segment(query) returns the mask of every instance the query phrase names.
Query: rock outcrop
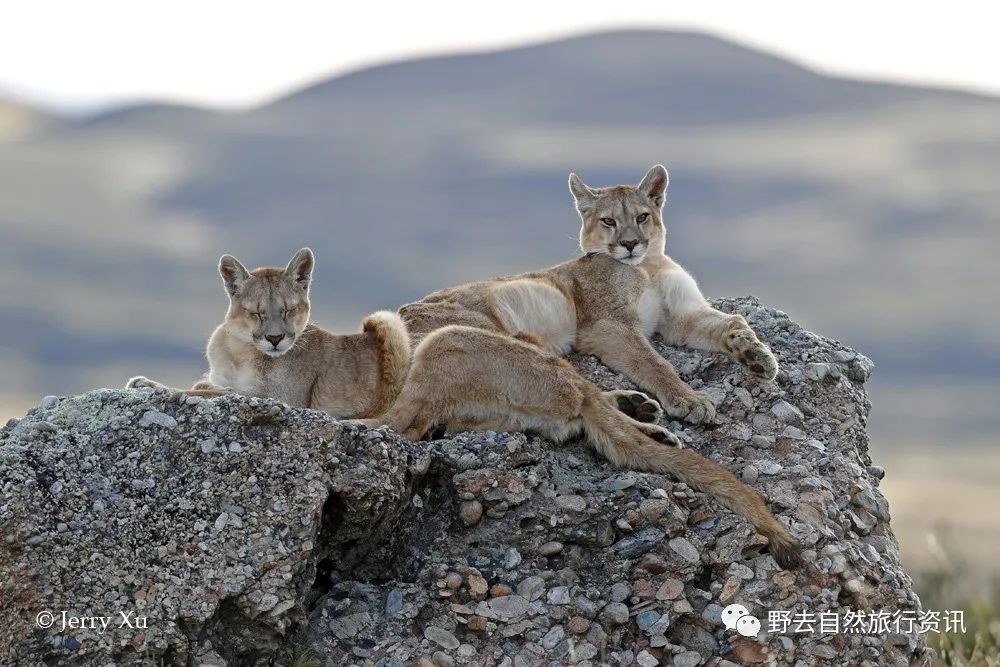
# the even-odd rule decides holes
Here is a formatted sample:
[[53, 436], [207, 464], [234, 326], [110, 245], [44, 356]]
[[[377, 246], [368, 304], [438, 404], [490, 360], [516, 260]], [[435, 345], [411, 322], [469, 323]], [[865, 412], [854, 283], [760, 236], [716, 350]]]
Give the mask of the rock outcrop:
[[[0, 433], [0, 664], [332, 665], [551, 665], [911, 664], [930, 661], [923, 636], [914, 631], [798, 632], [769, 624], [769, 612], [846, 614], [860, 611], [913, 612], [920, 609], [889, 526], [889, 507], [877, 487], [884, 473], [869, 458], [865, 425], [870, 406], [864, 388], [873, 362], [842, 345], [803, 330], [783, 314], [749, 299], [723, 299], [718, 307], [745, 315], [783, 364], [777, 383], [761, 386], [719, 355], [659, 346], [687, 380], [717, 397], [720, 417], [709, 428], [671, 424], [689, 446], [732, 470], [766, 497], [773, 511], [805, 545], [806, 566], [798, 572], [781, 571], [747, 522], [691, 489], [664, 476], [614, 469], [578, 444], [557, 446], [526, 434], [468, 433], [435, 442], [410, 443], [385, 430], [365, 430], [267, 400], [232, 396], [207, 401], [161, 390], [99, 391], [62, 399], [51, 397]], [[758, 637], [746, 637], [722, 623], [722, 609], [742, 603], [763, 625]], [[602, 387], [629, 386], [626, 380], [588, 357], [573, 362]]]

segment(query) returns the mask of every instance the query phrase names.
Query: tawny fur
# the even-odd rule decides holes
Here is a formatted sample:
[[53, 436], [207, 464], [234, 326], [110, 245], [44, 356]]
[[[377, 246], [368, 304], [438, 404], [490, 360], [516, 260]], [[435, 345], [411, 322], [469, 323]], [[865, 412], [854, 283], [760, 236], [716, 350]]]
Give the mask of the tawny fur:
[[770, 513], [759, 495], [720, 466], [695, 453], [663, 444], [678, 442], [662, 427], [633, 419], [617, 409], [614, 392], [602, 392], [578, 373], [567, 361], [538, 346], [540, 338], [526, 331], [513, 336], [487, 329], [452, 325], [429, 332], [415, 350], [409, 377], [396, 401], [386, 413], [362, 422], [369, 426], [387, 425], [410, 439], [420, 439], [434, 424], [447, 423], [451, 431], [466, 428], [535, 431], [558, 443], [579, 435], [615, 466], [671, 475], [695, 488], [713, 496], [724, 506], [748, 518], [755, 528], [769, 539], [772, 554], [782, 567], [791, 568], [799, 564], [799, 545]]
[[367, 417], [382, 414], [394, 401], [402, 388], [410, 368], [411, 356], [411, 344], [404, 324], [397, 313], [386, 311], [379, 311], [365, 318], [362, 328], [365, 333], [371, 336], [372, 344], [377, 352], [379, 377], [376, 385], [375, 398], [362, 416]]
[[[341, 418], [369, 417], [383, 412], [397, 397], [409, 370], [411, 347], [405, 325], [397, 313], [382, 310], [364, 319], [363, 332], [355, 334], [335, 334], [309, 322], [310, 308], [309, 289], [314, 261], [311, 251], [305, 249], [296, 254], [285, 269], [263, 268], [249, 272], [233, 257], [226, 255], [220, 262], [220, 272], [231, 301], [225, 319], [212, 334], [206, 349], [210, 368], [207, 379], [195, 384], [189, 394], [215, 396], [230, 392], [273, 398], [292, 406], [322, 410]], [[142, 376], [130, 379], [127, 387], [163, 386]], [[268, 340], [268, 335], [281, 338], [277, 345]]]

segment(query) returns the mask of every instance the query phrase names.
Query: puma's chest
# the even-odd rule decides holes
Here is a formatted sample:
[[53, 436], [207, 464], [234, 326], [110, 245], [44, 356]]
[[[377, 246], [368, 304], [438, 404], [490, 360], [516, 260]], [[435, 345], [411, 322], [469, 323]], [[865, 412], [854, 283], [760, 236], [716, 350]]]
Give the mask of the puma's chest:
[[657, 288], [656, 284], [651, 283], [641, 294], [636, 303], [637, 312], [645, 337], [650, 338], [657, 328], [663, 313], [663, 303], [661, 290]]
[[260, 395], [264, 379], [258, 369], [252, 364], [238, 364], [228, 363], [217, 366], [213, 364], [210, 372], [209, 381], [218, 386], [231, 388], [238, 393], [246, 395]]
[[668, 269], [649, 273], [649, 282], [637, 302], [637, 307], [644, 331], [648, 337], [661, 325], [673, 317], [677, 317], [697, 311], [705, 306], [705, 301], [695, 281], [688, 273], [678, 266], [674, 265]]

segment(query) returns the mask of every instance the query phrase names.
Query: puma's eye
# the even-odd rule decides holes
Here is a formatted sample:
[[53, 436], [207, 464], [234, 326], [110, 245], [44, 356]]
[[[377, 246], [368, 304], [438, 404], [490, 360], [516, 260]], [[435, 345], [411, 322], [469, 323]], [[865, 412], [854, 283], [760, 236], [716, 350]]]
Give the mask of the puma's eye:
[[648, 213], [644, 213], [638, 216], [637, 215], [636, 221], [639, 225], [647, 221], [649, 215]]
[[600, 222], [606, 226], [612, 228], [616, 226], [616, 221], [612, 218], [604, 217], [606, 218], [600, 218]]

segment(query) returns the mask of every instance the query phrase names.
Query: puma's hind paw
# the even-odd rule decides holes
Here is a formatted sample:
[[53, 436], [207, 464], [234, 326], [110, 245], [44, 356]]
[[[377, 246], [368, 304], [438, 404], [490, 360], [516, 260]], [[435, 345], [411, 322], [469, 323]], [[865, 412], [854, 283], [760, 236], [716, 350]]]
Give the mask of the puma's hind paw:
[[666, 397], [660, 398], [666, 414], [674, 418], [679, 418], [693, 424], [710, 423], [715, 420], [716, 408], [713, 397], [703, 392], [695, 391], [685, 387], [683, 391], [678, 392]]
[[684, 447], [684, 443], [672, 432], [664, 428], [654, 424], [642, 424], [641, 429], [645, 434], [654, 440], [663, 444], [673, 446], [679, 449]]
[[447, 425], [443, 424], [435, 424], [428, 430], [422, 439], [424, 441], [434, 441], [444, 439], [447, 434]]
[[733, 359], [745, 366], [752, 376], [765, 382], [769, 382], [775, 379], [778, 371], [778, 364], [773, 354], [756, 336], [750, 329], [737, 329], [727, 334], [726, 347]]
[[354, 418], [350, 419], [338, 419], [343, 424], [357, 426], [367, 429], [372, 429], [377, 428], [383, 425], [383, 422], [377, 418]]
[[656, 400], [641, 392], [628, 390], [613, 390], [604, 393], [612, 399], [618, 410], [639, 422], [650, 423], [657, 422], [664, 412]]

